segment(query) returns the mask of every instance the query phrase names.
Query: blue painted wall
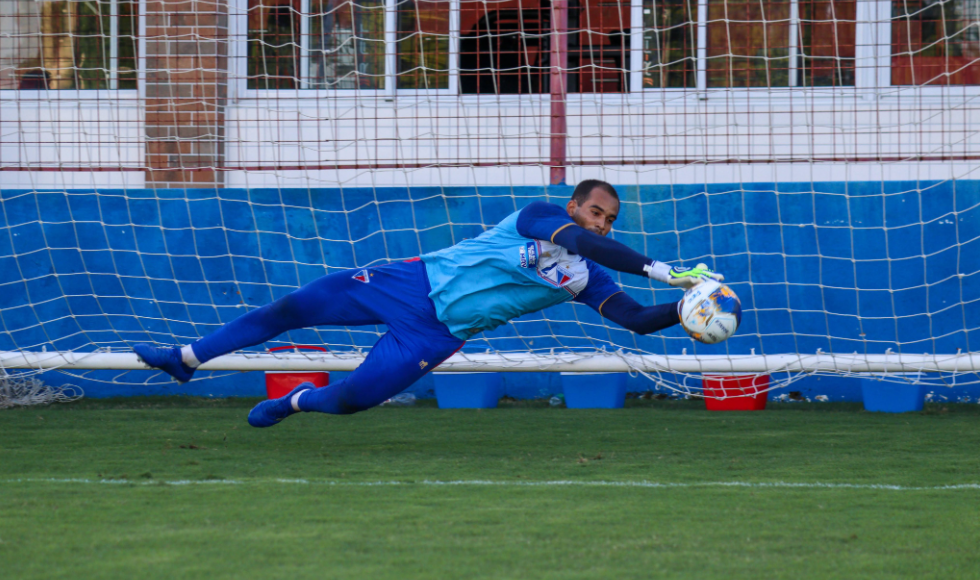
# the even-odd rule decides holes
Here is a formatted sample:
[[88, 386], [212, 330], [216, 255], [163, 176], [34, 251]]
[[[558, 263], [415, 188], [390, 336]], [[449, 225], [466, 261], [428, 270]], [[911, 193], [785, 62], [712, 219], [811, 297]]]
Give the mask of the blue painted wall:
[[[187, 343], [256, 306], [262, 305], [327, 272], [409, 258], [472, 237], [534, 199], [564, 203], [572, 191], [567, 187], [414, 188], [37, 191], [0, 190], [3, 220], [0, 227], [0, 349], [91, 350], [97, 346], [124, 349], [133, 342]], [[596, 327], [601, 318], [586, 307], [566, 305], [524, 318], [467, 344], [472, 351], [620, 347], [660, 353], [723, 354], [802, 352], [901, 352], [934, 353], [980, 350], [980, 182], [775, 183], [618, 187], [624, 202], [615, 238], [657, 259], [693, 264], [703, 260], [724, 273], [742, 300], [745, 316], [738, 335], [720, 346], [694, 344], [677, 328], [649, 337], [637, 337], [622, 329]], [[76, 377], [46, 372], [49, 383], [79, 383], [92, 396], [132, 393], [186, 393], [221, 396], [262, 393], [261, 373], [234, 373], [180, 387], [148, 372], [99, 372]], [[324, 329], [295, 331], [271, 344], [329, 344], [341, 349], [370, 346], [383, 327], [362, 332]], [[557, 376], [547, 374], [506, 374], [504, 387], [519, 396], [557, 392]], [[633, 296], [646, 303], [677, 300], [680, 293], [628, 275], [618, 278]], [[415, 390], [423, 394], [433, 387], [424, 380]]]

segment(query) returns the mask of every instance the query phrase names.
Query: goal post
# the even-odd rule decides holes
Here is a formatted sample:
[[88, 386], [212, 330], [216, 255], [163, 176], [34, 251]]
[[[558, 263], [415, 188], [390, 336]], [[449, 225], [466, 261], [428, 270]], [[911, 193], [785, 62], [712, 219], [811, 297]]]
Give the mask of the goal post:
[[[564, 204], [577, 181], [600, 178], [616, 186], [623, 204], [611, 236], [638, 251], [671, 264], [708, 264], [724, 274], [744, 307], [742, 326], [732, 340], [712, 346], [695, 343], [678, 328], [647, 336], [633, 335], [577, 303], [550, 308], [474, 338], [438, 371], [627, 372], [669, 377], [704, 373], [885, 374], [931, 373], [933, 382], [975, 383], [980, 359], [980, 12], [973, 0], [502, 0], [204, 0], [13, 0], [0, 5], [0, 369], [31, 373], [53, 371], [123, 384], [170, 379], [147, 374], [130, 349], [137, 342], [184, 345], [324, 274], [405, 260], [476, 236], [534, 200]], [[265, 346], [208, 361], [202, 371], [353, 370], [385, 328], [354, 327], [293, 330]], [[644, 305], [678, 300], [681, 291], [628, 275], [613, 275], [626, 292]], [[327, 353], [265, 353], [266, 346], [324, 344]]]
[[[529, 353], [492, 354], [462, 353], [454, 355], [441, 364], [434, 372], [501, 372], [678, 373], [684, 374], [705, 373], [767, 374], [776, 373], [838, 374], [849, 375], [860, 373], [904, 374], [915, 373], [974, 373], [980, 364], [980, 353], [957, 353], [946, 355], [918, 355], [890, 353], [875, 355], [844, 354], [748, 355], [641, 355], [622, 352], [604, 354], [566, 353], [533, 354]], [[202, 364], [201, 371], [352, 371], [363, 362], [365, 356], [354, 353], [346, 354], [255, 353], [225, 355]], [[132, 353], [0, 352], [0, 367], [7, 369], [46, 370], [142, 370], [147, 367]]]

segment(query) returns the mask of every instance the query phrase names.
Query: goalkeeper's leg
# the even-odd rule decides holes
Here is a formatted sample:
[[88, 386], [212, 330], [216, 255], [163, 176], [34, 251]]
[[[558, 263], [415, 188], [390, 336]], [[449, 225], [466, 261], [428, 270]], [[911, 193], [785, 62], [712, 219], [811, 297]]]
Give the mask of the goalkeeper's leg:
[[[189, 381], [195, 368], [207, 361], [225, 354], [263, 343], [289, 330], [320, 325], [337, 325], [354, 326], [383, 324], [385, 308], [392, 306], [383, 284], [374, 284], [359, 281], [358, 275], [366, 270], [348, 270], [322, 277], [269, 304], [245, 314], [221, 327], [213, 333], [184, 348], [162, 348], [147, 344], [134, 344], [134, 351], [149, 366], [162, 369], [181, 382]], [[369, 275], [375, 272], [383, 279], [390, 279], [391, 285], [413, 281], [395, 267], [388, 266], [370, 270]]]
[[270, 426], [299, 411], [312, 411], [333, 414], [351, 414], [374, 407], [404, 390], [449, 357], [462, 346], [463, 341], [451, 335], [443, 325], [441, 330], [434, 325], [428, 329], [424, 324], [411, 330], [393, 329], [384, 335], [372, 348], [365, 361], [346, 378], [327, 387], [316, 389], [309, 383], [302, 385], [285, 397], [259, 403], [247, 417], [250, 424], [257, 427]]
[[370, 296], [372, 305], [383, 308], [383, 319], [389, 330], [373, 347], [363, 363], [346, 378], [325, 388], [313, 389], [311, 384], [302, 385], [285, 397], [260, 403], [249, 413], [249, 423], [257, 427], [268, 427], [301, 410], [337, 414], [349, 414], [371, 408], [404, 390], [449, 357], [463, 345], [464, 341], [450, 333], [446, 325], [438, 320], [433, 303], [428, 297], [429, 290], [423, 265], [417, 263], [391, 265], [374, 271], [372, 293], [358, 292], [363, 296]]

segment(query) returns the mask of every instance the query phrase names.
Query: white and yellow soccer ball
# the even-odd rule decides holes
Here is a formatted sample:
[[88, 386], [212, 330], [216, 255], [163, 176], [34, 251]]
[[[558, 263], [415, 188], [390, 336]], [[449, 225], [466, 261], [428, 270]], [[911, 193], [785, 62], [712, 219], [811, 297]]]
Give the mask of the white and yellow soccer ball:
[[715, 280], [708, 280], [686, 291], [679, 308], [681, 323], [686, 332], [694, 339], [705, 344], [716, 344], [728, 339], [736, 332], [741, 320], [741, 304], [736, 294], [727, 286]]

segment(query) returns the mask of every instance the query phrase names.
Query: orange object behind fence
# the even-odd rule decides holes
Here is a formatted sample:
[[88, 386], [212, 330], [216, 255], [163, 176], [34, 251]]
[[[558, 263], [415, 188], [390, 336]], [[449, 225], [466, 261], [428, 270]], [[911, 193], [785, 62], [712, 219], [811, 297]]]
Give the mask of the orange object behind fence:
[[[327, 386], [329, 382], [329, 372], [306, 372], [284, 371], [265, 371], [265, 377], [267, 396], [270, 400], [287, 395], [294, 388], [304, 382], [311, 382], [316, 388]], [[298, 350], [302, 349], [326, 352], [324, 347], [308, 345], [296, 345], [271, 348], [268, 352], [273, 352], [294, 349]]]
[[742, 411], [764, 410], [766, 405], [769, 382], [769, 375], [720, 376], [702, 375], [703, 392], [707, 409], [717, 411], [725, 410]]

